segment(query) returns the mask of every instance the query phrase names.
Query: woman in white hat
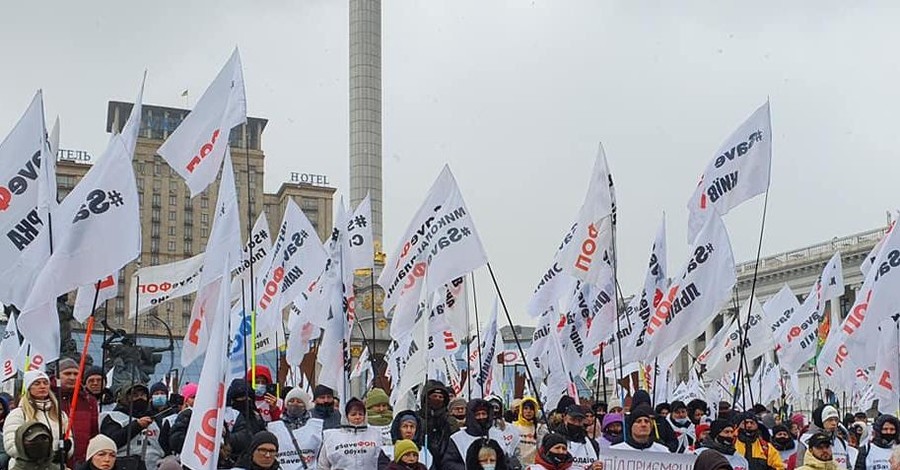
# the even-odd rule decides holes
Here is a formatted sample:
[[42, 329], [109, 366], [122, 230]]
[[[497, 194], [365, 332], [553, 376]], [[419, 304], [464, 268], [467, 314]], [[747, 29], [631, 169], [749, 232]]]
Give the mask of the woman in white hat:
[[118, 449], [114, 441], [110, 438], [102, 434], [98, 434], [89, 441], [86, 453], [86, 461], [74, 470], [112, 470], [116, 468], [116, 458]]
[[[25, 422], [36, 421], [41, 422], [49, 427], [53, 436], [53, 462], [58, 463], [60, 435], [64, 432], [68, 424], [68, 419], [65, 413], [60, 411], [58, 401], [51, 391], [49, 377], [42, 371], [29, 371], [24, 374], [24, 384], [26, 392], [20, 401], [20, 406], [12, 410], [6, 419], [3, 428], [3, 442], [6, 450], [11, 458], [9, 466], [13, 467], [15, 463], [15, 458], [19, 457], [16, 447], [16, 432]], [[71, 457], [73, 450], [73, 443], [70, 437], [65, 443], [66, 458]], [[61, 415], [62, 422], [58, 421]]]

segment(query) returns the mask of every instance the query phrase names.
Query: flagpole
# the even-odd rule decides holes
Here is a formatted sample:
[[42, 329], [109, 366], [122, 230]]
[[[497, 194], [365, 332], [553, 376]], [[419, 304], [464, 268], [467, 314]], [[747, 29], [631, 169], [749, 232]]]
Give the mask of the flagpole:
[[[251, 250], [249, 254], [249, 272], [251, 319], [251, 338], [250, 342], [251, 350], [251, 367], [252, 380], [251, 387], [255, 388], [256, 384], [256, 304], [254, 287], [255, 283], [255, 279], [253, 267], [253, 255]], [[249, 151], [248, 127], [246, 122], [242, 125], [245, 155], [245, 159], [247, 168], [247, 225], [248, 243], [252, 238], [252, 226], [251, 193], [250, 179], [251, 171]], [[283, 320], [282, 312], [277, 312], [280, 318]]]
[[[473, 300], [476, 323], [476, 332], [478, 339], [477, 349], [478, 347], [479, 369], [478, 374], [480, 378], [480, 366], [484, 360], [482, 353], [480, 330], [480, 323], [477, 304], [477, 292], [475, 284], [475, 277], [474, 271], [470, 273], [472, 281]], [[484, 384], [480, 382], [481, 394], [482, 399], [485, 395]], [[469, 364], [470, 376], [471, 378], [471, 364]], [[470, 399], [471, 401], [471, 394]]]
[[[372, 302], [371, 303], [372, 306], [371, 311], [372, 333], [370, 345], [370, 360], [372, 367], [372, 373], [373, 377], [371, 382], [373, 386], [377, 386], [379, 377], [375, 362], [375, 358], [377, 354], [376, 331], [376, 300], [375, 279], [374, 275], [375, 267], [374, 252], [373, 255], [373, 263], [370, 272], [370, 293]], [[360, 329], [362, 329], [362, 325], [360, 325]], [[384, 385], [382, 380], [382, 385]]]
[[[492, 269], [490, 262], [489, 261], [486, 265], [501, 304], [505, 314], [521, 357], [525, 358], [526, 356], [521, 344], [518, 334], [513, 323], [504, 298], [501, 292], [495, 275]], [[524, 363], [528, 380], [534, 392], [534, 398], [538, 403], [541, 410], [545, 409], [540, 399], [540, 395], [536, 386], [527, 359]], [[546, 415], [543, 414], [545, 422], [546, 422]]]
[[[242, 313], [242, 319], [239, 331], [243, 342], [242, 351], [243, 349], [244, 369], [244, 377], [246, 377], [249, 370], [247, 344], [247, 333], [245, 330], [247, 323], [246, 291], [244, 278], [241, 278], [241, 291]], [[251, 256], [251, 265], [252, 263], [252, 254]]]
[[[76, 381], [73, 393], [73, 397], [68, 416], [73, 416], [77, 408], [78, 399], [81, 388], [82, 379], [91, 336], [94, 324], [94, 312], [97, 306], [101, 281], [98, 280], [95, 287], [95, 292], [92, 303], [91, 314], [88, 318], [86, 328], [85, 339], [83, 348], [79, 363], [78, 375]], [[70, 435], [74, 419], [70, 419], [63, 438], [67, 439]], [[60, 457], [63, 457], [62, 448]]]
[[[466, 364], [467, 374], [466, 381], [468, 396], [470, 400], [472, 395], [471, 382], [472, 377], [470, 361], [471, 356], [471, 352], [470, 323], [470, 317], [468, 305], [467, 304], [466, 313]], [[468, 296], [466, 296], [466, 301], [468, 304]], [[534, 393], [537, 394], [536, 390]]]
[[[739, 344], [740, 354], [738, 366], [740, 373], [739, 372], [740, 381], [742, 406], [746, 411], [746, 398], [744, 392], [745, 381], [749, 380], [750, 373], [748, 364], [746, 360], [745, 351], [744, 325], [741, 323], [737, 284], [733, 288], [732, 302], [736, 312], [739, 337]], [[752, 403], [754, 401], [753, 397], [752, 386], [748, 386], [749, 395]], [[751, 314], [749, 308], [753, 306], [748, 304], [748, 327], [749, 325], [749, 319]], [[749, 302], [752, 303], [752, 294]]]
[[[756, 258], [750, 292], [747, 319], [743, 326], [741, 324], [740, 311], [737, 311], [739, 328], [743, 333], [744, 328], [749, 328], [750, 321], [757, 282], [765, 226], [769, 192], [769, 187], [767, 183], [764, 199], [760, 227], [757, 250]], [[742, 342], [741, 347], [739, 364], [746, 362], [746, 353]], [[734, 288], [737, 289], [737, 281]], [[743, 378], [741, 387], [743, 387]], [[716, 215], [710, 215], [715, 217]]]
[[[134, 335], [134, 346], [137, 347], [138, 337], [138, 318], [140, 278], [138, 274], [135, 278], [135, 292], [136, 298], [135, 306]], [[131, 456], [131, 447], [130, 443], [132, 438], [131, 431], [134, 418], [133, 400], [129, 399], [129, 417], [127, 429], [127, 435], [126, 456]], [[132, 364], [131, 376], [132, 380], [132, 384], [136, 384], [140, 382], [135, 375], [136, 366]]]

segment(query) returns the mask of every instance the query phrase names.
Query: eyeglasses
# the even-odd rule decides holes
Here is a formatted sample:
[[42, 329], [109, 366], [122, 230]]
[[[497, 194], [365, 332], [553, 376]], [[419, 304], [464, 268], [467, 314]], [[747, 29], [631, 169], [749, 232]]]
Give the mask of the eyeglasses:
[[268, 457], [273, 456], [277, 454], [277, 450], [276, 449], [268, 448], [258, 448], [254, 451], [266, 457]]

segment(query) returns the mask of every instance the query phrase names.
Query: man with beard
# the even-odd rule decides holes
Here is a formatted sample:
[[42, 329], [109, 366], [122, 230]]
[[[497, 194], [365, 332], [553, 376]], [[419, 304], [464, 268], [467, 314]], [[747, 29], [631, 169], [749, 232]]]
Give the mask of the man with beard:
[[313, 397], [315, 405], [311, 413], [311, 417], [323, 420], [323, 430], [336, 429], [341, 426], [341, 417], [340, 413], [335, 407], [334, 391], [330, 388], [324, 385], [318, 384], [314, 390]]
[[797, 444], [791, 435], [789, 429], [783, 425], [777, 425], [772, 428], [772, 444], [778, 451], [785, 466], [786, 470], [793, 470], [796, 466]]
[[858, 456], [855, 463], [854, 470], [868, 470], [885, 469], [890, 467], [890, 458], [892, 447], [898, 444], [898, 430], [900, 430], [900, 421], [893, 415], [885, 414], [878, 417], [872, 427], [872, 437], [870, 442], [860, 447]]
[[683, 453], [694, 445], [695, 438], [694, 435], [695, 429], [694, 425], [688, 417], [688, 410], [686, 405], [681, 400], [676, 400], [671, 403], [671, 412], [664, 417], [674, 431], [677, 442], [677, 446], [673, 453]]
[[443, 468], [437, 465], [442, 457], [446, 455], [451, 444], [451, 436], [460, 429], [448, 420], [448, 409], [450, 393], [446, 386], [439, 381], [429, 380], [425, 385], [419, 415], [420, 420], [423, 424], [427, 440], [428, 451], [435, 459], [432, 468]]
[[805, 464], [796, 470], [838, 470], [843, 467], [838, 467], [833, 458], [832, 444], [833, 444], [832, 438], [826, 434], [819, 432], [812, 434], [806, 444], [807, 450], [804, 457]]
[[586, 414], [580, 405], [569, 405], [563, 418], [563, 423], [557, 428], [556, 432], [567, 438], [567, 450], [573, 457], [575, 466], [580, 466], [588, 468], [599, 459], [599, 446], [597, 442], [587, 436], [586, 430], [584, 426], [584, 422]]
[[654, 441], [653, 436], [653, 430], [654, 420], [652, 408], [647, 404], [641, 404], [635, 408], [625, 417], [626, 433], [625, 440], [618, 444], [611, 446], [612, 449], [632, 450], [646, 452], [658, 452], [669, 453], [668, 447]]
[[493, 426], [492, 407], [488, 402], [482, 399], [473, 399], [468, 402], [466, 425], [464, 429], [456, 432], [452, 435], [446, 453], [433, 455], [442, 462], [436, 467], [445, 470], [466, 470], [466, 461], [470, 448], [475, 444], [483, 447], [488, 445], [492, 440], [498, 448], [505, 451], [502, 442], [503, 438], [500, 430]]
[[746, 458], [749, 464], [749, 470], [786, 470], [777, 450], [771, 445], [760, 437], [759, 425], [756, 415], [752, 412], [748, 411], [736, 415], [734, 422], [738, 427], [738, 433], [735, 448], [736, 452]]
[[123, 388], [120, 392], [118, 404], [113, 411], [101, 414], [100, 419], [100, 432], [113, 440], [118, 448], [118, 456], [138, 456], [145, 464], [147, 469], [156, 469], [158, 463], [164, 456], [164, 452], [158, 440], [160, 430], [153, 417], [148, 414], [150, 409], [149, 400], [149, 388], [142, 384], [134, 384]]
[[723, 456], [735, 470], [747, 470], [749, 466], [747, 459], [741, 455], [736, 453], [735, 446], [735, 428], [729, 421], [722, 419], [718, 419], [710, 423], [709, 438], [700, 441], [694, 453], [699, 454], [709, 451], [717, 452]]
[[831, 405], [822, 405], [813, 410], [812, 417], [813, 422], [808, 432], [801, 437], [797, 455], [798, 465], [805, 464], [804, 460], [806, 455], [806, 446], [804, 445], [814, 433], [819, 432], [831, 437], [833, 442], [831, 451], [834, 462], [840, 470], [851, 470], [857, 457], [856, 450], [849, 446], [845, 439], [838, 433], [839, 417], [838, 409]]

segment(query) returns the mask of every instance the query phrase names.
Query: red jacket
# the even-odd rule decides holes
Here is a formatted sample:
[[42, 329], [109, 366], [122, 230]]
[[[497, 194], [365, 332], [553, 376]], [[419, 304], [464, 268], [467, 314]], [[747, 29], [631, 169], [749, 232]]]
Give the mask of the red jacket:
[[99, 434], [99, 410], [96, 400], [82, 388], [80, 392], [76, 409], [74, 413], [70, 413], [74, 389], [57, 391], [62, 411], [67, 414], [72, 425], [72, 434], [74, 438], [74, 452], [68, 463], [70, 469], [85, 461], [86, 450], [90, 439]]

